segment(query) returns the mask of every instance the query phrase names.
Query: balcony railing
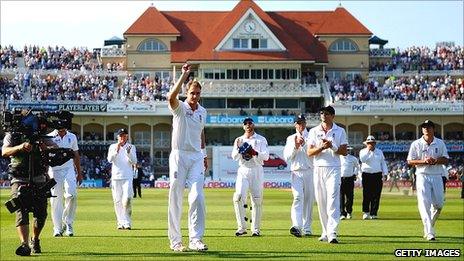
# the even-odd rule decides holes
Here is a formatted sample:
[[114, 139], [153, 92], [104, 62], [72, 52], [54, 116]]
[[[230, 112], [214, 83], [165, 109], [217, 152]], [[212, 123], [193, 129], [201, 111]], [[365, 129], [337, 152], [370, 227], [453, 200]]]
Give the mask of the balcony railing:
[[101, 57], [124, 57], [126, 54], [125, 50], [124, 50], [121, 48], [102, 48], [101, 51]]
[[384, 57], [392, 57], [393, 53], [394, 53], [394, 49], [387, 48], [389, 49], [370, 49], [369, 52], [369, 56], [371, 57], [375, 57], [379, 58]]
[[373, 78], [394, 76], [401, 77], [412, 77], [418, 75], [420, 75], [436, 77], [448, 75], [458, 77], [463, 77], [464, 75], [464, 70], [431, 70], [425, 71], [425, 70], [418, 72], [420, 71], [404, 71], [404, 73], [402, 69], [395, 69], [397, 70], [389, 71], [370, 71], [369, 73], [369, 77], [375, 77]]
[[242, 82], [238, 83], [234, 82], [211, 81], [213, 82], [203, 82], [202, 97], [251, 97], [249, 96], [257, 97], [299, 97], [304, 96], [317, 97], [321, 96], [321, 88], [320, 84], [302, 84], [298, 82], [265, 82], [256, 83]]

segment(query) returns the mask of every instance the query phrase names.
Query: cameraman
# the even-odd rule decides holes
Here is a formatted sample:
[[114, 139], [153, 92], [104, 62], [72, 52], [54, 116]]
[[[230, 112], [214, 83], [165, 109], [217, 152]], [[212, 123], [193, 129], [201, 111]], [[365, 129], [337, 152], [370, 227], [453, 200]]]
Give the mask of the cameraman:
[[[70, 132], [65, 128], [60, 126], [60, 127], [47, 135], [53, 137], [52, 141], [58, 145], [58, 147], [72, 149], [75, 158], [69, 160], [60, 166], [50, 167], [48, 172], [50, 177], [55, 179], [57, 183], [52, 189], [52, 193], [55, 197], [50, 198], [51, 209], [51, 213], [53, 224], [53, 236], [56, 237], [62, 236], [64, 232], [68, 236], [74, 236], [73, 223], [76, 211], [77, 203], [77, 184], [82, 182], [82, 178], [80, 160], [78, 149], [78, 144], [76, 135]], [[63, 197], [65, 198], [64, 207], [63, 206]]]
[[[41, 151], [46, 150], [48, 146], [57, 147], [54, 143], [48, 140], [39, 143], [39, 146], [33, 146], [28, 140], [29, 136], [21, 134], [17, 134], [6, 132], [3, 141], [2, 152], [2, 157], [10, 157], [11, 161], [8, 172], [11, 178], [11, 183], [12, 197], [17, 197], [20, 186], [25, 186], [29, 184], [29, 164], [32, 160], [34, 171], [33, 181], [34, 185], [39, 187], [45, 184], [47, 179], [47, 166], [41, 160]], [[47, 215], [47, 197], [32, 198], [32, 201], [34, 222], [33, 227], [33, 237], [29, 242], [29, 210], [22, 206], [16, 213], [16, 221], [17, 232], [21, 241], [21, 245], [16, 250], [16, 254], [22, 256], [30, 256], [32, 247], [32, 253], [41, 253], [39, 236], [44, 226]]]

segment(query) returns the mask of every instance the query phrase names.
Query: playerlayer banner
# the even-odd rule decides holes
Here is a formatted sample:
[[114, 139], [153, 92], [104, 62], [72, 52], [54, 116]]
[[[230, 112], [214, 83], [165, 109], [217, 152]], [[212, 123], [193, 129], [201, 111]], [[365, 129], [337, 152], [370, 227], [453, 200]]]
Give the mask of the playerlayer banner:
[[[233, 146], [217, 146], [213, 148], [213, 179], [220, 181], [235, 181], [238, 167], [238, 162], [233, 160], [231, 156]], [[290, 181], [290, 167], [283, 158], [283, 146], [269, 146], [270, 156], [269, 160], [264, 163], [264, 181], [273, 182], [285, 182]]]
[[107, 103], [53, 103], [47, 100], [47, 103], [43, 103], [39, 102], [35, 103], [11, 102], [8, 103], [8, 109], [10, 110], [18, 108], [19, 109], [31, 109], [35, 111], [51, 111], [64, 110], [74, 112], [106, 112], [107, 108]]

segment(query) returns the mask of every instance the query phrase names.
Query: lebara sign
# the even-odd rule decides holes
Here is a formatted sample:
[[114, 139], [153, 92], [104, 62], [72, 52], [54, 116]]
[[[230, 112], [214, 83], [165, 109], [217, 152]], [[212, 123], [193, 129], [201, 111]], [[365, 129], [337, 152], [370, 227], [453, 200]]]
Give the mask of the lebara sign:
[[229, 124], [233, 125], [238, 124], [242, 124], [243, 120], [247, 117], [252, 118], [255, 124], [268, 125], [277, 125], [275, 124], [282, 125], [291, 126], [293, 123], [293, 116], [232, 116], [212, 115], [208, 115], [206, 122], [208, 124]]

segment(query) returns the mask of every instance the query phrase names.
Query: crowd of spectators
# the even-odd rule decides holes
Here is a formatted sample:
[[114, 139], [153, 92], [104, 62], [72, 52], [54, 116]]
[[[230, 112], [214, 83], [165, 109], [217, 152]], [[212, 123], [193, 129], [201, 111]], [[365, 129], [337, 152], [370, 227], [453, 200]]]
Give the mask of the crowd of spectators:
[[10, 45], [11, 46], [6, 46], [2, 47], [0, 44], [0, 69], [12, 69], [17, 68], [17, 62], [18, 52]]
[[435, 48], [423, 47], [419, 47], [413, 46], [401, 51], [398, 47], [393, 54], [390, 62], [370, 64], [370, 71], [387, 71], [402, 70], [403, 72], [410, 71], [418, 71], [453, 70], [464, 70], [464, 48], [461, 46], [444, 46], [442, 45]]
[[163, 79], [148, 76], [142, 77], [128, 74], [125, 78], [118, 79], [118, 76], [99, 74], [91, 72], [82, 73], [78, 73], [63, 71], [57, 73], [41, 74], [35, 71], [27, 71], [24, 73], [18, 72], [12, 77], [0, 77], [1, 94], [5, 93], [8, 100], [23, 100], [26, 94], [30, 94], [31, 101], [110, 101], [114, 100], [129, 101], [162, 101], [166, 100], [166, 96], [172, 85], [172, 79], [169, 78]]
[[90, 51], [86, 48], [76, 48], [76, 47], [69, 49], [62, 47], [55, 46], [41, 47], [33, 45], [35, 46], [24, 46], [22, 53], [26, 68], [33, 69], [38, 69], [49, 70], [53, 69], [62, 70], [89, 70], [93, 71], [98, 70], [102, 70], [103, 66], [99, 57], [99, 53], [94, 51]]
[[343, 80], [337, 81], [330, 82], [330, 91], [335, 102], [340, 101], [377, 101], [381, 100], [398, 101], [460, 101], [464, 100], [464, 83], [463, 78], [453, 78], [450, 76], [436, 77], [422, 76], [417, 75], [413, 77], [396, 77], [392, 76], [386, 79], [384, 83], [380, 85], [379, 81], [371, 79], [366, 82], [359, 77], [355, 77], [355, 79], [350, 81]]
[[162, 79], [157, 76], [153, 77], [146, 76], [137, 78], [135, 75], [128, 75], [122, 82], [122, 84], [119, 89], [120, 95], [122, 101], [166, 101], [166, 96], [170, 89], [173, 84], [171, 78]]

